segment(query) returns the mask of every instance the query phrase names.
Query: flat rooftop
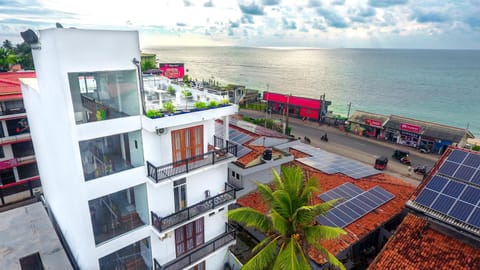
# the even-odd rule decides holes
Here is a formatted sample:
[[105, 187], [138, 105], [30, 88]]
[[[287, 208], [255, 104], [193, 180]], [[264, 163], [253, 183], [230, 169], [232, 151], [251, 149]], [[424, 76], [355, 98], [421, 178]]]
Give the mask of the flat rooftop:
[[0, 214], [0, 269], [11, 269], [9, 270], [22, 269], [19, 260], [24, 257], [37, 253], [39, 254], [42, 263], [45, 269], [73, 269], [60, 241], [46, 212], [41, 202], [36, 203], [10, 210]]

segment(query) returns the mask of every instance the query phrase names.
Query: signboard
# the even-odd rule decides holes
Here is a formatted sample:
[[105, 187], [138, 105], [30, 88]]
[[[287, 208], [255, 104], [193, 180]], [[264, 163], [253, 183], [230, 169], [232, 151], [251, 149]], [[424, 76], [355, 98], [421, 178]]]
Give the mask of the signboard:
[[404, 123], [400, 123], [400, 129], [404, 131], [413, 132], [419, 134], [421, 130], [421, 128], [420, 126]]
[[371, 119], [365, 119], [365, 124], [369, 125], [370, 126], [377, 127], [381, 128], [382, 126], [382, 122], [377, 120]]
[[184, 69], [184, 64], [182, 63], [160, 63], [159, 68], [162, 72], [163, 76], [173, 79], [183, 78], [185, 74]]

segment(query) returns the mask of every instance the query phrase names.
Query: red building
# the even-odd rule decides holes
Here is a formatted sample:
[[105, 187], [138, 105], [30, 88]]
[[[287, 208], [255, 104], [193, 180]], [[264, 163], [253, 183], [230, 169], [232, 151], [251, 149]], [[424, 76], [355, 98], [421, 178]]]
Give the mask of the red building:
[[300, 118], [304, 118], [312, 120], [320, 120], [321, 116], [325, 116], [328, 110], [328, 106], [332, 103], [330, 101], [326, 101], [321, 99], [315, 99], [282, 94], [270, 92], [263, 92], [263, 100], [267, 101], [268, 105], [268, 108], [272, 110], [272, 112], [280, 113], [281, 114], [286, 113], [286, 108], [288, 107], [289, 116]]
[[33, 196], [33, 189], [40, 186], [40, 181], [34, 152], [29, 130], [27, 117], [24, 106], [20, 85], [19, 78], [35, 78], [35, 72], [6, 72], [0, 74], [0, 175], [0, 206], [29, 198]]

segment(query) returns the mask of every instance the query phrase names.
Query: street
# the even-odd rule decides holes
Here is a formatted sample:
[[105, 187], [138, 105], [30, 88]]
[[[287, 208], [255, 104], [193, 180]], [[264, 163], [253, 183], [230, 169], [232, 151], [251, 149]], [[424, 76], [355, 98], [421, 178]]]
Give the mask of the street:
[[[402, 164], [397, 160], [391, 158], [392, 154], [395, 149], [409, 151], [412, 162], [412, 168], [421, 165], [427, 166], [427, 169], [431, 169], [440, 156], [433, 154], [423, 154], [412, 148], [375, 139], [358, 136], [351, 133], [344, 132], [332, 126], [322, 125], [321, 126], [317, 123], [289, 117], [289, 125], [292, 129], [292, 136], [303, 139], [305, 136], [309, 138], [312, 146], [362, 162], [369, 166], [373, 166], [377, 157], [382, 156], [386, 156], [389, 160], [387, 168], [384, 172], [408, 181], [416, 185], [421, 181], [422, 176], [414, 173], [413, 169], [409, 174], [407, 165]], [[239, 114], [254, 118], [265, 118], [265, 113], [249, 110], [241, 109]], [[328, 142], [320, 141], [320, 137], [326, 133], [328, 134]], [[280, 119], [281, 115], [272, 114], [272, 119]]]

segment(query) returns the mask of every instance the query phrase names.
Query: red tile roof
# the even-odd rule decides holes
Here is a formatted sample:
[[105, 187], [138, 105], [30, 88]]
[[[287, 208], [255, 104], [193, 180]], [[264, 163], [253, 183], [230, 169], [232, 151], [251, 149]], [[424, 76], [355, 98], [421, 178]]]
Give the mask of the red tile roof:
[[[337, 174], [329, 175], [294, 161], [293, 163], [303, 168], [307, 177], [313, 177], [317, 179], [321, 192], [327, 191], [345, 183], [349, 182], [359, 187], [365, 191], [375, 186], [379, 186], [395, 195], [395, 198], [355, 221], [344, 228], [348, 233], [340, 239], [327, 241], [320, 243], [332, 253], [337, 255], [344, 250], [397, 215], [402, 211], [407, 200], [415, 190], [414, 186], [401, 180], [385, 174], [380, 174], [356, 180], [345, 175], [341, 174]], [[238, 204], [250, 207], [266, 213], [267, 209], [263, 204], [259, 192], [253, 192], [237, 200]], [[326, 263], [325, 258], [315, 250], [309, 250], [310, 257], [319, 264]], [[290, 152], [297, 158], [306, 156], [305, 154], [291, 149]], [[317, 195], [320, 195], [315, 193], [314, 200], [315, 204], [321, 202]]]
[[437, 231], [431, 227], [425, 219], [408, 213], [396, 232], [389, 240], [380, 253], [368, 269], [373, 270], [394, 270], [401, 269], [405, 270], [430, 269], [446, 269], [465, 270], [480, 269], [480, 249], [463, 242], [458, 239]]
[[35, 72], [2, 72], [0, 75], [0, 101], [13, 100], [23, 99], [22, 98], [19, 78], [35, 78], [36, 76]]

